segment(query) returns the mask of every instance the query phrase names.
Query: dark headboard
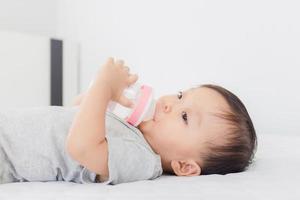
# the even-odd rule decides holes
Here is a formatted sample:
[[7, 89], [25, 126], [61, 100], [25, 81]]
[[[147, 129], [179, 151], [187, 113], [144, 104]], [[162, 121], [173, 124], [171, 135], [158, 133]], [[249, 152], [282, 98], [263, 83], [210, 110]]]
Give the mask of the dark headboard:
[[51, 39], [50, 42], [50, 49], [51, 47], [50, 54], [50, 63], [51, 61], [50, 66], [51, 67], [50, 72], [50, 82], [51, 80], [50, 87], [50, 94], [51, 102], [50, 100], [51, 105], [53, 105], [62, 106], [63, 104], [63, 40]]

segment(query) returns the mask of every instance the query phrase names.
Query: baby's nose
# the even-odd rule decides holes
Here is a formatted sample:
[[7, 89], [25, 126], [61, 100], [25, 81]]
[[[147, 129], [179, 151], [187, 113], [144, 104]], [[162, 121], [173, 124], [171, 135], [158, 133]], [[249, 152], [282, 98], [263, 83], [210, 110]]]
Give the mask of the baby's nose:
[[166, 104], [164, 106], [164, 112], [166, 112], [166, 113], [171, 111], [171, 106]]

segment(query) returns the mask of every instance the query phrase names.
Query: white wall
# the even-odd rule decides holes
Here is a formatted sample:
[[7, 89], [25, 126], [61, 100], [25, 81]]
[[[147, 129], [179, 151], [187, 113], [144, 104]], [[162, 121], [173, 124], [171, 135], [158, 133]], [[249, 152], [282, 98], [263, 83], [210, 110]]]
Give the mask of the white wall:
[[50, 105], [50, 43], [48, 37], [38, 36], [34, 36], [29, 34], [25, 34], [13, 31], [0, 31], [0, 92], [0, 108], [13, 107], [24, 107], [31, 106]]
[[[58, 0], [0, 0], [0, 92], [0, 107], [14, 106], [31, 106], [50, 105], [50, 38], [57, 38], [58, 16]], [[63, 105], [69, 106], [78, 92], [78, 43], [68, 40], [64, 40], [63, 47], [63, 64], [64, 68], [63, 87]]]
[[[0, 102], [0, 108], [15, 107], [21, 107], [44, 106], [50, 105], [50, 68], [50, 38], [48, 37], [13, 31], [4, 31], [0, 30]], [[78, 45], [79, 44], [64, 40], [63, 45], [63, 105], [69, 107], [78, 93]]]
[[76, 40], [81, 43], [81, 91], [86, 89], [95, 71], [104, 61], [107, 56], [114, 56], [125, 59], [133, 72], [137, 72], [140, 76], [140, 81], [151, 85], [157, 90], [157, 96], [202, 83], [217, 83], [233, 91], [244, 101], [252, 117], [258, 133], [277, 133], [282, 134], [299, 133], [300, 125], [300, 96], [299, 92], [300, 38], [300, 1], [288, 1], [264, 0], [243, 1], [181, 0], [183, 1], [166, 0], [162, 1], [156, 0], [149, 1], [131, 0], [124, 1], [120, 0], [101, 1], [97, 0], [59, 0], [58, 25], [58, 35]]
[[22, 32], [31, 33], [39, 35], [52, 36], [56, 35], [57, 25], [57, 8], [58, 10], [57, 1], [59, 0], [0, 0], [0, 30], [10, 30]]

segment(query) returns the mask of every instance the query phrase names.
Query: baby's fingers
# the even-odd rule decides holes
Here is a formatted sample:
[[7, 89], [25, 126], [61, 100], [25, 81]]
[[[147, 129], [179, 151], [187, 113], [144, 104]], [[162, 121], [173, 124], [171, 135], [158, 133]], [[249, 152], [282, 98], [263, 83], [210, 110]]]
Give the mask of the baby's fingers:
[[123, 66], [124, 66], [124, 61], [120, 59], [119, 59], [117, 60], [116, 61], [116, 65]]
[[106, 64], [113, 64], [114, 62], [114, 58], [112, 57], [108, 57], [106, 61]]
[[132, 74], [134, 75], [129, 75], [128, 82], [128, 84], [129, 86], [135, 83], [138, 79], [138, 75], [136, 74]]
[[132, 101], [123, 95], [122, 95], [119, 100], [118, 103], [119, 103], [124, 106], [127, 107], [133, 107], [133, 105], [134, 105]]

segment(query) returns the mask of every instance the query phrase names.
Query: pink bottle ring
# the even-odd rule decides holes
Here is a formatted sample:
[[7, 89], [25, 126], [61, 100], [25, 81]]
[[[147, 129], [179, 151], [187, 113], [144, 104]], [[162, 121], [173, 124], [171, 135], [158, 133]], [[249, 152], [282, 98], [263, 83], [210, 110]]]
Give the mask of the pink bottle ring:
[[146, 85], [142, 85], [141, 87], [141, 91], [140, 96], [139, 96], [135, 107], [133, 111], [126, 120], [129, 123], [134, 126], [137, 126], [142, 120], [142, 119], [147, 111], [151, 102], [152, 96], [153, 91], [152, 88]]

